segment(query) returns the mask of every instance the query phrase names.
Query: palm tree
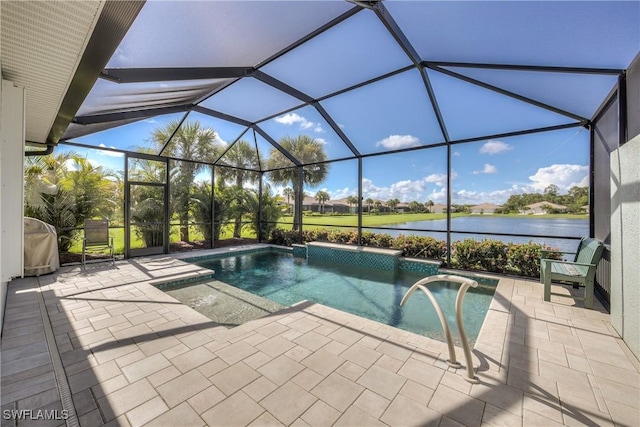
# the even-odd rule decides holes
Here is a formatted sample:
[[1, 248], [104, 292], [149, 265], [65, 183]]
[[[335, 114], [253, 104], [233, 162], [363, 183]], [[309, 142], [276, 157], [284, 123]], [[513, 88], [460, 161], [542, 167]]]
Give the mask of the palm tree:
[[330, 199], [330, 195], [325, 191], [320, 190], [316, 193], [315, 198], [320, 204], [321, 211], [324, 215], [324, 203]]
[[[306, 135], [299, 135], [297, 138], [285, 137], [278, 142], [281, 147], [288, 152], [302, 164], [314, 164], [303, 167], [302, 182], [299, 178], [298, 168], [291, 167], [291, 162], [277, 149], [272, 149], [267, 164], [267, 169], [278, 169], [270, 172], [271, 178], [274, 183], [285, 184], [291, 183], [294, 193], [294, 198], [295, 206], [301, 206], [302, 202], [301, 198], [303, 184], [314, 186], [322, 182], [326, 178], [328, 171], [328, 166], [324, 163], [316, 163], [326, 161], [327, 157], [322, 143]], [[296, 213], [294, 209], [294, 214], [293, 229], [297, 229], [299, 225], [295, 219]]]
[[428, 200], [425, 204], [429, 213], [431, 213], [431, 209], [434, 205], [434, 202], [432, 200]]
[[416, 201], [413, 201], [409, 203], [409, 207], [412, 212], [417, 212], [420, 206], [420, 203]]
[[356, 196], [352, 195], [347, 197], [347, 202], [349, 205], [351, 209], [352, 205], [357, 205], [358, 201], [358, 199]]
[[401, 202], [396, 198], [394, 198], [387, 201], [386, 204], [390, 209], [391, 211], [395, 211], [396, 206]]
[[[243, 186], [245, 182], [254, 183], [258, 181], [258, 174], [248, 169], [258, 170], [260, 165], [256, 149], [247, 141], [240, 140], [230, 147], [220, 160], [220, 163], [228, 165], [233, 167], [219, 167], [217, 170], [220, 178], [226, 181], [230, 180], [235, 181], [235, 186], [238, 190], [238, 194], [243, 194]], [[241, 236], [243, 209], [237, 209], [235, 215], [235, 221], [233, 237], [240, 238]], [[247, 200], [243, 196], [239, 200]]]
[[[220, 151], [220, 146], [216, 143], [217, 133], [209, 128], [204, 129], [198, 121], [185, 122], [181, 126], [179, 121], [175, 120], [168, 123], [163, 127], [156, 128], [152, 133], [151, 140], [157, 147], [162, 147], [169, 141], [166, 147], [161, 154], [165, 156], [209, 162], [213, 163]], [[174, 204], [174, 209], [178, 216], [180, 227], [180, 240], [189, 242], [189, 203], [193, 190], [194, 177], [205, 166], [201, 163], [196, 163], [185, 161], [178, 161], [173, 172], [172, 187], [172, 200]]]
[[373, 201], [374, 208], [378, 211], [378, 214], [381, 206], [382, 206], [383, 202], [380, 200], [377, 199]]
[[99, 166], [94, 166], [85, 158], [73, 152], [67, 152], [52, 156], [41, 156], [27, 157], [25, 168], [25, 199], [24, 210], [25, 216], [35, 217], [55, 226], [60, 243], [59, 250], [64, 253], [70, 248], [77, 233], [76, 228], [82, 225], [85, 219], [97, 216], [111, 218], [121, 205], [117, 197], [119, 193], [119, 183], [113, 173]]
[[293, 198], [294, 196], [294, 191], [291, 187], [287, 187], [283, 189], [283, 195], [286, 197], [287, 201], [287, 208], [289, 213], [292, 211], [290, 201], [292, 196]]
[[366, 202], [368, 206], [368, 213], [371, 214], [371, 208], [374, 203], [374, 200], [372, 198], [368, 198], [365, 200], [365, 204]]

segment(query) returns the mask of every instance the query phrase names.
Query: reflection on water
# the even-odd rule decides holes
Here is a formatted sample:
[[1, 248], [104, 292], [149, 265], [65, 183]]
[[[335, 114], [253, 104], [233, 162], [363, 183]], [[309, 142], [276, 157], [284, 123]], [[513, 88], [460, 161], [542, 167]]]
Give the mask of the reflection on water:
[[[576, 251], [579, 240], [543, 237], [537, 238], [510, 236], [492, 236], [487, 234], [496, 233], [506, 233], [540, 235], [545, 235], [580, 238], [589, 235], [589, 223], [587, 219], [508, 217], [485, 215], [468, 216], [452, 218], [451, 223], [452, 229], [456, 231], [467, 231], [485, 234], [452, 233], [452, 241], [468, 239], [488, 239], [501, 240], [505, 242], [522, 243], [532, 242], [542, 244], [556, 248], [562, 251]], [[437, 239], [446, 240], [446, 230], [447, 222], [445, 218], [440, 220], [430, 220], [416, 221], [384, 226], [390, 228], [405, 228], [439, 230], [443, 231], [426, 232], [414, 231], [364, 229], [379, 233], [387, 233], [393, 236], [401, 234], [429, 235]]]

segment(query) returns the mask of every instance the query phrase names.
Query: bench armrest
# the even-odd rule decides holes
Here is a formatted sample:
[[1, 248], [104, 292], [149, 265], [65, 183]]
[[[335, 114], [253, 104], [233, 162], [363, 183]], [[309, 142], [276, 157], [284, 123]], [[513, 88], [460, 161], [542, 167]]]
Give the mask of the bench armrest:
[[596, 264], [582, 263], [570, 261], [562, 261], [558, 260], [544, 259], [545, 260], [540, 260], [549, 263], [555, 263], [571, 265], [577, 266], [596, 267], [598, 266]]
[[547, 256], [546, 255], [551, 253], [558, 254], [574, 254], [577, 252], [571, 252], [555, 250], [543, 250], [545, 249], [541, 250], [541, 259], [543, 259]]

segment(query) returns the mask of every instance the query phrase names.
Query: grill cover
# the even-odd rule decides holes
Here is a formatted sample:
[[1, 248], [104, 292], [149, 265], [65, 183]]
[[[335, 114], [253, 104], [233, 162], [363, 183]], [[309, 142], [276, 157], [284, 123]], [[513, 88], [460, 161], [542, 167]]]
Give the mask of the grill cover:
[[56, 229], [53, 226], [37, 219], [25, 217], [24, 220], [24, 276], [38, 276], [56, 271], [60, 265], [59, 260]]

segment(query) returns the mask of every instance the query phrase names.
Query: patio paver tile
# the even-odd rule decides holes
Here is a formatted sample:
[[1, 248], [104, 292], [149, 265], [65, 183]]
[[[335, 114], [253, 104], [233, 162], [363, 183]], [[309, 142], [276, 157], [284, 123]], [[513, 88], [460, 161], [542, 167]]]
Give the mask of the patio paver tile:
[[307, 410], [312, 404], [316, 402], [317, 398], [292, 382], [288, 382], [259, 402], [267, 410], [280, 421], [286, 425], [290, 424]]
[[340, 356], [352, 362], [357, 364], [366, 369], [370, 368], [382, 355], [382, 354], [368, 347], [355, 343], [343, 352]]
[[383, 427], [388, 426], [377, 419], [368, 414], [361, 409], [355, 406], [352, 406], [347, 409], [334, 425], [334, 426], [339, 427], [367, 426], [376, 427], [378, 426]]
[[406, 378], [417, 382], [427, 387], [435, 390], [440, 382], [444, 374], [444, 370], [411, 358], [407, 360], [398, 373]]
[[347, 360], [340, 367], [336, 369], [335, 373], [336, 372], [345, 377], [353, 381], [357, 381], [361, 376], [362, 374], [366, 372], [366, 369], [354, 363]]
[[189, 405], [188, 403], [184, 402], [159, 416], [144, 426], [149, 427], [162, 427], [183, 425], [187, 425], [191, 427], [197, 427], [204, 426], [205, 422], [198, 415]]
[[124, 414], [130, 410], [158, 395], [156, 391], [146, 379], [142, 379], [135, 383], [128, 385], [105, 396], [98, 399], [98, 404], [106, 420], [109, 421]]
[[343, 412], [353, 403], [364, 390], [364, 387], [349, 380], [336, 373], [332, 373], [315, 387], [310, 392], [336, 409]]
[[432, 409], [444, 414], [457, 421], [469, 426], [480, 426], [482, 421], [482, 416], [485, 406], [484, 402], [476, 399], [445, 386], [440, 385], [436, 390], [428, 406]]
[[171, 365], [154, 373], [148, 376], [147, 378], [152, 385], [157, 388], [159, 386], [170, 380], [171, 380], [181, 375], [180, 371], [172, 365]]
[[517, 415], [512, 412], [505, 411], [501, 409], [490, 404], [487, 404], [484, 411], [482, 419], [482, 425], [495, 426], [513, 427], [517, 427], [522, 426], [523, 421], [522, 417]]
[[411, 380], [407, 380], [399, 392], [399, 394], [404, 396], [422, 405], [427, 406], [433, 396], [435, 390], [424, 386], [423, 385]]
[[250, 397], [257, 402], [261, 400], [279, 387], [271, 381], [265, 377], [260, 377], [242, 389]]
[[297, 345], [281, 336], [275, 336], [259, 344], [255, 347], [259, 350], [273, 358], [278, 356], [282, 354]]
[[284, 426], [279, 420], [272, 415], [267, 412], [265, 412], [257, 418], [248, 425], [250, 427], [273, 427]]
[[[204, 347], [199, 347], [188, 351], [170, 359], [170, 363], [174, 365], [179, 370], [184, 373], [204, 364], [216, 358], [216, 356]], [[164, 357], [161, 354], [160, 357]]]
[[261, 375], [243, 362], [239, 362], [227, 368], [210, 377], [210, 381], [226, 395], [229, 396], [252, 382]]
[[391, 403], [383, 415], [380, 420], [391, 426], [407, 425], [408, 426], [438, 426], [442, 417], [441, 413], [419, 404], [399, 394]]
[[158, 353], [155, 354], [128, 365], [122, 368], [122, 372], [128, 380], [130, 382], [134, 382], [142, 378], [147, 377], [170, 366], [171, 364], [162, 354]]
[[126, 416], [132, 427], [136, 427], [141, 426], [169, 410], [167, 406], [161, 398], [157, 396], [126, 413]]
[[393, 373], [378, 366], [373, 366], [364, 373], [357, 381], [357, 383], [365, 387], [390, 400], [395, 396], [407, 380], [407, 379], [402, 376]]
[[315, 352], [308, 357], [301, 361], [301, 364], [311, 369], [324, 376], [328, 375], [344, 363], [344, 359], [338, 356], [325, 350], [325, 346], [319, 350]]
[[357, 399], [353, 405], [359, 408], [368, 414], [376, 418], [380, 418], [387, 408], [391, 401], [370, 390], [365, 390]]
[[226, 364], [232, 365], [237, 362], [244, 359], [258, 351], [257, 348], [250, 345], [242, 341], [234, 343], [215, 352], [216, 356], [220, 357]]
[[170, 408], [174, 407], [198, 393], [208, 388], [213, 384], [197, 370], [193, 370], [161, 385], [157, 389], [157, 391], [162, 397]]
[[187, 400], [190, 406], [199, 414], [201, 414], [215, 405], [226, 398], [226, 397], [216, 386], [212, 386], [196, 394], [192, 397]]
[[290, 380], [297, 384], [306, 390], [310, 390], [314, 387], [324, 379], [324, 377], [316, 372], [308, 368], [306, 368]]
[[239, 391], [221, 402], [201, 415], [207, 426], [245, 426], [260, 416], [264, 412], [264, 408], [258, 404], [243, 392]]
[[257, 371], [279, 386], [284, 384], [299, 373], [300, 371], [304, 370], [304, 366], [303, 366], [286, 356], [281, 355], [259, 368]]
[[301, 417], [306, 422], [313, 426], [331, 426], [342, 414], [321, 400], [317, 400]]

